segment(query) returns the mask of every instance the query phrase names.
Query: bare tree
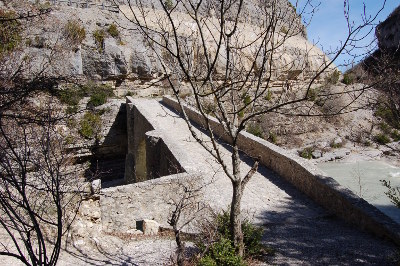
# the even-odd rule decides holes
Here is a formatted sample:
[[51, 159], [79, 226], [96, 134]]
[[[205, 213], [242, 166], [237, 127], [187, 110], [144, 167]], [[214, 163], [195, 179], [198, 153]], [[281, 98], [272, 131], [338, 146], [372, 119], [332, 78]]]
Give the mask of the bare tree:
[[171, 225], [175, 235], [175, 240], [177, 245], [176, 260], [176, 264], [179, 266], [183, 266], [185, 261], [185, 245], [182, 236], [182, 231], [189, 228], [188, 227], [194, 220], [199, 218], [206, 208], [206, 205], [201, 201], [203, 185], [198, 183], [197, 180], [190, 177], [184, 177], [175, 184], [176, 188], [175, 197], [171, 197], [168, 202], [172, 209], [171, 214], [168, 220], [168, 224]]
[[[348, 34], [344, 38], [342, 45], [332, 52], [330, 59], [313, 46], [308, 44], [300, 45], [304, 40], [305, 30], [301, 22], [302, 15], [311, 15], [316, 11], [312, 1], [306, 1], [305, 6], [293, 6], [287, 1], [274, 0], [264, 1], [223, 0], [208, 1], [202, 0], [150, 1], [133, 0], [128, 2], [128, 8], [121, 8], [121, 12], [126, 16], [145, 37], [149, 48], [153, 50], [160, 61], [169, 84], [181, 107], [184, 118], [194, 138], [216, 159], [231, 182], [233, 190], [230, 215], [232, 241], [239, 255], [243, 256], [244, 249], [241, 225], [241, 201], [245, 187], [259, 166], [256, 159], [250, 171], [241, 173], [238, 141], [240, 134], [247, 126], [260, 117], [274, 112], [286, 115], [309, 116], [333, 115], [351, 111], [361, 107], [353, 105], [370, 86], [349, 87], [339, 91], [317, 88], [323, 84], [322, 80], [337, 82], [339, 75], [333, 63], [341, 53], [348, 52], [355, 48], [358, 40], [364, 37], [364, 29], [372, 27], [376, 16], [368, 16], [364, 14], [363, 22], [356, 26], [349, 17], [349, 1], [344, 1], [344, 14], [348, 24]], [[180, 96], [186, 90], [192, 94], [191, 101], [203, 117], [209, 140], [204, 140], [198, 136], [183, 107], [184, 102]], [[231, 147], [231, 155], [229, 159], [224, 158], [216, 136], [209, 122], [209, 115], [215, 117], [222, 125]], [[321, 107], [324, 103], [342, 97], [347, 99], [339, 106], [321, 113]], [[292, 45], [295, 41], [301, 48], [297, 49]]]
[[75, 216], [80, 202], [76, 182], [73, 176], [75, 172], [71, 168], [71, 154], [66, 153], [63, 143], [63, 138], [56, 126], [64, 119], [50, 93], [55, 92], [58, 83], [65, 81], [64, 77], [56, 77], [46, 72], [51, 64], [51, 58], [57, 50], [51, 49], [50, 55], [39, 64], [23, 52], [23, 31], [27, 25], [47, 14], [50, 10], [36, 9], [28, 4], [28, 13], [20, 13], [9, 10], [0, 9], [0, 37], [1, 41], [0, 50], [0, 222], [1, 228], [0, 255], [16, 258], [26, 265], [55, 265], [59, 257], [62, 238]]
[[71, 164], [71, 157], [65, 153], [63, 146], [63, 139], [52, 124], [54, 120], [49, 116], [48, 120], [40, 124], [32, 123], [27, 123], [23, 120], [0, 117], [0, 204], [0, 224], [9, 237], [2, 237], [0, 255], [15, 257], [27, 265], [55, 265], [60, 253], [62, 237], [74, 218], [79, 201], [75, 182], [73, 177], [74, 171], [67, 169]]

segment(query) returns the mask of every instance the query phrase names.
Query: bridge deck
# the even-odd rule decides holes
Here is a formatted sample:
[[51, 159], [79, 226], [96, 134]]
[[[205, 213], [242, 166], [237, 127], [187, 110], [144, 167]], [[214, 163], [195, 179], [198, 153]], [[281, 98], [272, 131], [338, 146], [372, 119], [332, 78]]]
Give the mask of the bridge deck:
[[[242, 203], [242, 209], [249, 217], [253, 217], [254, 222], [264, 226], [265, 230], [263, 241], [277, 250], [277, 256], [273, 259], [273, 263], [295, 264], [299, 263], [314, 264], [384, 264], [389, 255], [393, 250], [392, 244], [376, 238], [348, 225], [331, 215], [270, 170], [261, 166], [246, 187]], [[204, 188], [205, 198], [213, 208], [227, 208], [231, 195], [231, 186], [230, 182], [215, 159], [198, 144], [191, 135], [184, 120], [171, 110], [154, 101], [142, 100], [135, 103], [142, 109], [146, 111], [146, 115], [157, 121], [158, 129], [165, 132], [165, 136], [172, 137], [180, 153], [178, 160], [189, 174], [200, 172], [212, 182]], [[250, 169], [251, 159], [243, 155], [241, 169], [244, 174]], [[230, 154], [226, 146], [219, 145], [225, 156], [228, 163]], [[197, 129], [197, 133], [206, 140], [207, 136]]]

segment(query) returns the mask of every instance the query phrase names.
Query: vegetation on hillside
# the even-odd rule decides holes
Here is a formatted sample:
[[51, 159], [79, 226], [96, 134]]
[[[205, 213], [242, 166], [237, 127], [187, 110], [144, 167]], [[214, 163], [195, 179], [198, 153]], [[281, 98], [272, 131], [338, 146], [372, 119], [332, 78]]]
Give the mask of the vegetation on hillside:
[[5, 21], [1, 21], [0, 26], [0, 58], [5, 52], [10, 52], [17, 48], [22, 38], [21, 34], [22, 32], [21, 22], [15, 18], [18, 16], [15, 12], [2, 9], [0, 9], [0, 18]]
[[85, 38], [86, 37], [86, 33], [85, 29], [78, 20], [68, 20], [64, 27], [64, 33], [65, 37], [73, 43], [76, 44], [81, 44]]

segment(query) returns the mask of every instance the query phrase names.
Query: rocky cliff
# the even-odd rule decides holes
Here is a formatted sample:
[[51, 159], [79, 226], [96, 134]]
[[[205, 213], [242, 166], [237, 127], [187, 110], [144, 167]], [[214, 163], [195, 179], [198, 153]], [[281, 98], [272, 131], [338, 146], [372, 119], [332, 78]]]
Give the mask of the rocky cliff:
[[[72, 5], [68, 6], [69, 1], [51, 1], [53, 11], [33, 31], [27, 32], [29, 42], [26, 49], [30, 53], [34, 53], [36, 58], [46, 56], [52, 53], [52, 49], [65, 37], [65, 25], [71, 20], [79, 22], [85, 29], [85, 37], [80, 44], [63, 46], [63, 58], [56, 64], [56, 72], [65, 75], [80, 76], [95, 80], [114, 80], [117, 85], [126, 80], [149, 80], [159, 77], [163, 72], [156, 54], [143, 39], [141, 35], [125, 17], [121, 12], [113, 12], [106, 8], [98, 0], [95, 5], [90, 0], [86, 6], [72, 0]], [[294, 27], [301, 33], [288, 40], [285, 46], [280, 48], [280, 56], [276, 63], [276, 69], [280, 69], [280, 66], [289, 68], [292, 72], [305, 67], [310, 71], [316, 70], [329, 60], [320, 50], [307, 41], [305, 28], [301, 23], [301, 18], [297, 15], [294, 7], [286, 0], [280, 0], [278, 6], [278, 13], [281, 17], [277, 27], [281, 32], [285, 32], [288, 28]], [[243, 9], [245, 15], [242, 21], [244, 28], [250, 35], [252, 27], [260, 23], [258, 9], [263, 8], [270, 8], [269, 1], [247, 0]], [[112, 36], [108, 31], [109, 27], [114, 24], [118, 26], [119, 36]], [[147, 0], [143, 2], [150, 6], [151, 1]], [[100, 33], [101, 43], [96, 38]], [[120, 5], [122, 10], [128, 6]]]
[[400, 6], [395, 9], [387, 19], [381, 23], [376, 27], [376, 36], [378, 40], [378, 45], [381, 50], [396, 50], [400, 48]]

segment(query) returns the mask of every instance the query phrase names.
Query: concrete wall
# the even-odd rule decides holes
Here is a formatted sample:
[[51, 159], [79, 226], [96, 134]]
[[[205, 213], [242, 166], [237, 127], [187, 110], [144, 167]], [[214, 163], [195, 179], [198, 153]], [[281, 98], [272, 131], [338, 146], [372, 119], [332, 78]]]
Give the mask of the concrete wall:
[[134, 233], [136, 226], [136, 222], [146, 219], [153, 219], [166, 226], [172, 207], [168, 202], [176, 200], [182, 193], [182, 184], [202, 183], [202, 176], [188, 176], [179, 161], [184, 162], [182, 153], [173, 142], [173, 138], [166, 136], [158, 128], [157, 121], [152, 120], [150, 115], [145, 113], [132, 97], [127, 97], [126, 103], [128, 144], [125, 169], [125, 184], [116, 186], [105, 184], [101, 190], [100, 197], [101, 217], [103, 230], [107, 232]]
[[110, 110], [105, 113], [102, 117], [102, 130], [100, 134], [102, 137], [97, 145], [94, 145], [91, 149], [93, 155], [91, 160], [92, 172], [96, 172], [101, 173], [101, 178], [103, 182], [124, 178], [124, 172], [125, 156], [127, 152], [127, 138], [126, 115], [126, 104], [121, 104], [120, 100], [113, 100], [106, 105]]
[[172, 205], [167, 202], [176, 201], [180, 195], [183, 195], [182, 191], [182, 184], [193, 181], [202, 182], [201, 176], [189, 176], [183, 172], [179, 174], [167, 176], [139, 183], [107, 188], [101, 190], [100, 198], [102, 229], [106, 232], [111, 232], [132, 233], [136, 227], [136, 222], [146, 219], [151, 219], [157, 221], [163, 226], [168, 226], [167, 222], [172, 210]]
[[125, 163], [125, 182], [126, 184], [141, 182], [151, 179], [157, 178], [168, 175], [183, 172], [184, 170], [170, 149], [165, 141], [165, 138], [160, 131], [157, 130], [157, 124], [153, 121], [149, 121], [146, 115], [136, 106], [132, 97], [127, 97], [126, 111], [127, 113], [128, 148]]
[[[261, 163], [278, 174], [323, 207], [346, 221], [359, 227], [364, 230], [371, 232], [378, 236], [388, 238], [400, 245], [400, 227], [388, 217], [371, 205], [348, 190], [340, 186], [334, 179], [322, 175], [322, 173], [302, 158], [292, 156], [283, 149], [269, 142], [254, 136], [244, 131], [239, 137], [239, 149], [248, 155], [254, 158], [259, 158]], [[228, 137], [224, 132], [223, 128], [216, 119], [210, 117], [210, 124], [214, 134], [218, 136], [226, 142], [230, 141]], [[194, 109], [185, 106], [185, 111], [189, 118], [200, 126], [204, 126], [205, 122], [204, 118]], [[162, 102], [169, 107], [181, 112], [182, 110], [178, 103], [174, 98], [168, 97], [164, 97]]]

